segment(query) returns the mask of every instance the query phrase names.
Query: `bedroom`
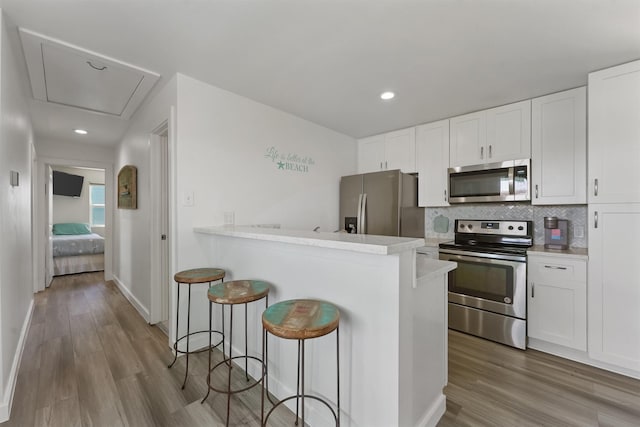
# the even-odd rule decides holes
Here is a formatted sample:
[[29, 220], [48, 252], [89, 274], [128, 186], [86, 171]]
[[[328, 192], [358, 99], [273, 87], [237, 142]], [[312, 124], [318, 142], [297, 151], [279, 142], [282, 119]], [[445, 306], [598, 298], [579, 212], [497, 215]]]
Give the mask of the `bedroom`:
[[[52, 244], [51, 256], [47, 256], [48, 266], [48, 277], [84, 272], [104, 270], [105, 202], [105, 171], [101, 169], [78, 167], [52, 166], [53, 187], [50, 217]], [[48, 278], [47, 285], [51, 282]]]

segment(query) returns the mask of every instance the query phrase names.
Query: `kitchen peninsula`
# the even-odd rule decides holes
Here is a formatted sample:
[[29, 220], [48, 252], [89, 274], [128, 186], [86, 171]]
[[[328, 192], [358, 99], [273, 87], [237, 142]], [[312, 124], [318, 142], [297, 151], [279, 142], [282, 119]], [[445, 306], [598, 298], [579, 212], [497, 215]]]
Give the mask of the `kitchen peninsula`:
[[[340, 386], [341, 426], [435, 426], [445, 410], [445, 397], [442, 390], [447, 380], [446, 289], [448, 271], [455, 269], [455, 263], [433, 260], [419, 254], [416, 262], [416, 248], [424, 245], [424, 239], [275, 229], [269, 228], [224, 226], [195, 228], [197, 239], [211, 264], [227, 270], [227, 280], [260, 279], [270, 282], [269, 304], [288, 299], [313, 298], [330, 301], [340, 309]], [[336, 403], [335, 338], [328, 336], [307, 343], [307, 391]], [[293, 340], [269, 340], [269, 388], [276, 396], [295, 395], [296, 373], [296, 346]], [[248, 307], [249, 353], [261, 354], [260, 319], [262, 307]], [[328, 426], [334, 424], [326, 408], [308, 398], [307, 420], [311, 426]], [[259, 368], [249, 366], [250, 374], [257, 376]], [[245, 339], [234, 335], [234, 343]], [[234, 327], [237, 332], [244, 328]]]

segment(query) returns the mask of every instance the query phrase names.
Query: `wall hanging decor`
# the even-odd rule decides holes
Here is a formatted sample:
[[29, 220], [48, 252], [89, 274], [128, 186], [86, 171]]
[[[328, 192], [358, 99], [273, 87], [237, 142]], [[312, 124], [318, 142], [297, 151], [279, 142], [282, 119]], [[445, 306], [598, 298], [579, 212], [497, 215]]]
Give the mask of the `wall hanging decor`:
[[118, 208], [123, 209], [137, 209], [137, 168], [131, 165], [127, 165], [122, 167], [118, 174]]

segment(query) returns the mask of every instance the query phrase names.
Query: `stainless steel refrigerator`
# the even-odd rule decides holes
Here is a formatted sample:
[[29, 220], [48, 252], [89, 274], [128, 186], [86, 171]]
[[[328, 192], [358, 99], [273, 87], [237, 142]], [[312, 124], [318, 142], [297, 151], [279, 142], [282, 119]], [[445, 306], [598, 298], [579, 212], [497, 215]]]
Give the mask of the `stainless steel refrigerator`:
[[369, 173], [342, 177], [340, 183], [340, 228], [350, 233], [413, 237], [424, 237], [424, 209], [417, 206], [418, 194], [417, 196], [418, 185], [416, 176], [403, 173], [397, 170]]

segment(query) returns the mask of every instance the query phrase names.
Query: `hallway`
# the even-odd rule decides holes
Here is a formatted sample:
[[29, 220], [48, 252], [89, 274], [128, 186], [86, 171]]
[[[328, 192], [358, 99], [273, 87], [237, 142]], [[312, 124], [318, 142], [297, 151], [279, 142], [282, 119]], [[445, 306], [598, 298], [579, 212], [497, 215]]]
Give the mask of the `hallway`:
[[[55, 277], [50, 288], [35, 295], [34, 312], [19, 372], [10, 420], [0, 427], [58, 426], [62, 427], [81, 426], [210, 426], [223, 425], [226, 411], [226, 396], [212, 392], [204, 405], [199, 402], [206, 393], [207, 352], [190, 358], [189, 377], [185, 390], [180, 389], [184, 376], [184, 356], [171, 370], [166, 367], [174, 359], [165, 335], [156, 327], [148, 325], [112, 282], [104, 282], [103, 272]], [[231, 425], [259, 425], [260, 389], [256, 387], [233, 399], [231, 407]], [[285, 409], [274, 413], [274, 425], [278, 425], [280, 413], [285, 413], [293, 421], [294, 415]], [[220, 361], [220, 353], [216, 351], [213, 361]]]

